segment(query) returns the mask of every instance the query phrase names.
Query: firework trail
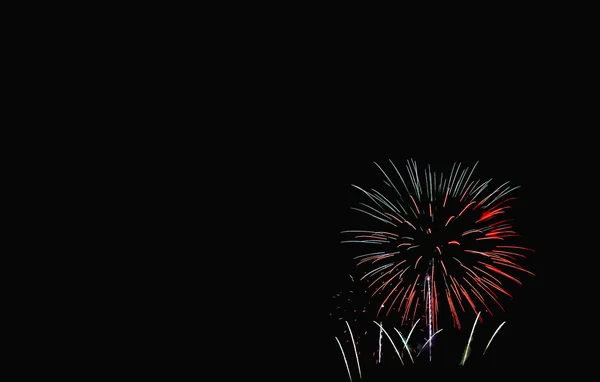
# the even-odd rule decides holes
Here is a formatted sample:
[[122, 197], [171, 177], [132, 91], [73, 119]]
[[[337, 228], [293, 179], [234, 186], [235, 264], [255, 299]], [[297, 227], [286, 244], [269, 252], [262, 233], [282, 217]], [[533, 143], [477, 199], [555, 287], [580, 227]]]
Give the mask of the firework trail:
[[343, 356], [346, 367], [348, 372], [348, 376], [349, 376], [351, 382], [352, 382], [352, 378], [351, 375], [345, 354], [341, 344], [338, 338], [336, 337], [335, 336], [336, 341], [337, 341]]
[[506, 323], [504, 322], [506, 321], [502, 322], [496, 330], [489, 341], [484, 350], [483, 355], [485, 355], [485, 353], [487, 350], [493, 339], [502, 326]]
[[357, 363], [359, 374], [359, 375], [362, 380], [362, 375], [361, 371], [360, 366], [357, 349], [356, 348], [356, 343], [353, 336], [350, 326], [346, 320], [346, 325], [348, 326], [348, 330], [349, 330], [355, 352]]
[[381, 328], [381, 329], [386, 335], [392, 344], [398, 356], [400, 361], [401, 361], [402, 365], [404, 365], [404, 363], [400, 353], [398, 351], [392, 339], [389, 335], [386, 330], [382, 328], [384, 327], [378, 323], [374, 321], [373, 322], [377, 325]]
[[428, 342], [430, 343], [429, 346], [429, 360], [431, 363], [432, 355], [431, 341], [432, 335], [432, 307], [431, 309], [432, 301], [432, 297], [430, 283], [430, 279], [429, 275], [426, 276], [427, 284], [427, 304], [428, 310], [428, 328], [429, 338]]
[[405, 340], [401, 333], [398, 329], [394, 327], [394, 328], [402, 340], [404, 345], [404, 347], [407, 351], [408, 354], [411, 359], [412, 363], [414, 363], [414, 358], [413, 360], [412, 356], [410, 352], [410, 349], [408, 345], [408, 340], [409, 339]]
[[382, 332], [382, 328], [383, 330], [381, 323], [380, 326], [379, 338], [378, 355], [378, 363], [381, 363], [381, 346]]
[[466, 359], [468, 355], [470, 352], [470, 345], [473, 335], [475, 327], [480, 315], [480, 311], [477, 315], [477, 317], [474, 322], [472, 330], [466, 346], [464, 351], [464, 355], [463, 358], [460, 363], [461, 367], [466, 361]]
[[[455, 163], [449, 175], [438, 174], [429, 167], [420, 172], [414, 160], [408, 160], [404, 177], [390, 159], [394, 171], [390, 177], [379, 164], [374, 163], [383, 174], [388, 194], [372, 189], [368, 191], [355, 185], [351, 185], [369, 198], [352, 209], [369, 216], [372, 225], [371, 229], [341, 231], [351, 237], [341, 243], [357, 243], [375, 246], [378, 250], [355, 257], [360, 268], [367, 267], [360, 278], [368, 284], [370, 298], [377, 296], [382, 299], [376, 314], [376, 320], [381, 315], [387, 316], [392, 312], [400, 314], [400, 326], [415, 320], [419, 306], [425, 309], [418, 316], [425, 315], [428, 327], [429, 341], [433, 337], [432, 333], [438, 329], [438, 316], [442, 304], [456, 329], [461, 329], [461, 315], [471, 309], [474, 314], [483, 310], [493, 316], [491, 307], [495, 305], [504, 310], [500, 299], [513, 296], [507, 290], [510, 283], [523, 284], [514, 274], [518, 271], [534, 275], [519, 264], [530, 249], [510, 242], [518, 236], [512, 225], [512, 218], [507, 217], [511, 207], [509, 203], [515, 197], [507, 197], [520, 186], [510, 187], [508, 181], [492, 189], [492, 179], [485, 181], [471, 180], [477, 163], [471, 168]], [[400, 180], [394, 183], [392, 177]]]
[[437, 334], [443, 330], [444, 329], [440, 329], [434, 333], [425, 343], [417, 355], [417, 357], [419, 356], [422, 351], [430, 342], [434, 337]]

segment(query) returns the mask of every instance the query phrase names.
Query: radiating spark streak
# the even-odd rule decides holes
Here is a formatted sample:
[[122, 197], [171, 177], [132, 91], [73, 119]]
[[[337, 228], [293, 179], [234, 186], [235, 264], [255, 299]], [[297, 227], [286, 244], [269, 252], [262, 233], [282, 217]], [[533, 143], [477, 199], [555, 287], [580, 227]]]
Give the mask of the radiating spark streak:
[[433, 193], [432, 176], [431, 169], [429, 164], [428, 163], [429, 175], [429, 187], [430, 199], [433, 199]]
[[491, 286], [497, 290], [505, 294], [511, 298], [512, 298], [512, 294], [511, 296], [507, 291], [495, 284], [489, 280], [483, 277], [482, 277], [477, 280], [480, 280]]
[[422, 194], [423, 193], [421, 183], [419, 180], [418, 174], [416, 161], [413, 158], [413, 164], [416, 178], [418, 186], [419, 186], [419, 201]]
[[390, 263], [377, 268], [369, 272], [362, 277], [361, 278], [360, 280], [362, 280], [371, 274], [378, 271], [378, 270], [382, 270], [393, 265], [394, 264]]
[[503, 307], [497, 299], [497, 297], [493, 291], [482, 282], [483, 278], [479, 279], [474, 278], [472, 277], [477, 284], [481, 287], [481, 289], [485, 291], [500, 308], [504, 311]]
[[429, 195], [429, 177], [427, 177], [427, 170], [425, 167], [423, 170], [423, 174], [425, 177], [425, 190], [427, 194], [427, 197], [430, 201], [431, 199], [431, 195]]
[[402, 200], [402, 196], [395, 186], [394, 184], [381, 167], [375, 162], [374, 162], [375, 164], [381, 171], [388, 180], [393, 187], [396, 191], [401, 200]]
[[496, 330], [492, 336], [490, 340], [486, 346], [485, 350], [484, 350], [483, 354], [484, 356], [488, 348], [496, 334], [505, 323], [506, 321], [503, 322], [503, 323], [499, 325], [499, 326]]
[[385, 215], [386, 215], [393, 218], [394, 219], [400, 223], [403, 224], [409, 221], [402, 221], [400, 220], [395, 216], [386, 212]]
[[399, 251], [385, 254], [376, 255], [368, 257], [366, 257], [358, 262], [357, 265], [359, 265], [369, 261], [371, 261], [372, 264], [383, 259], [391, 257], [395, 255], [396, 254], [401, 253]]
[[[391, 310], [395, 303], [395, 302], [400, 295], [404, 289], [404, 287], [402, 287], [398, 292], [398, 293], [394, 299], [389, 307], [387, 312], [386, 315], [387, 316]], [[397, 284], [396, 288], [398, 286]]]
[[442, 260], [440, 260], [440, 264], [441, 263], [444, 270], [444, 273], [447, 274], [447, 271], [445, 266]]
[[[418, 296], [415, 304], [415, 307], [413, 311], [413, 316], [412, 321], [414, 321], [416, 316], [416, 312], [418, 305], [419, 301], [419, 297]], [[417, 321], [418, 323], [418, 320]]]
[[452, 167], [451, 172], [449, 178], [450, 178], [448, 182], [448, 186], [445, 193], [445, 199], [444, 197], [443, 207], [445, 207], [448, 195], [449, 189], [450, 191], [450, 186], [456, 163], [454, 163]]
[[415, 188], [416, 194], [419, 200], [422, 193], [422, 190], [420, 182], [418, 177], [418, 173], [416, 163], [412, 158], [408, 160], [407, 169], [412, 163], [414, 168], [410, 168], [414, 186]]
[[454, 174], [454, 178], [452, 179], [451, 184], [449, 187], [449, 189], [452, 189], [453, 186], [455, 186], [455, 182], [458, 174], [459, 168], [460, 170], [461, 163], [459, 163]]
[[368, 215], [384, 222], [392, 225], [395, 227], [397, 227], [397, 225], [390, 221], [386, 220], [385, 220], [370, 213], [358, 208], [354, 207], [349, 207], [352, 209], [357, 211], [362, 212]]
[[380, 240], [384, 239], [385, 241], [386, 242], [390, 242], [386, 240], [385, 239], [387, 238], [378, 236], [370, 235], [358, 235], [354, 237], [357, 238], [371, 238], [375, 239]]
[[368, 192], [356, 185], [352, 184], [351, 185], [351, 186], [359, 190], [365, 194], [373, 201], [377, 204], [379, 205], [376, 200], [375, 200], [373, 195], [372, 195]]
[[513, 259], [515, 259], [514, 255], [522, 258], [526, 258], [527, 256], [520, 254], [512, 252], [504, 251], [493, 250], [491, 251], [494, 256], [494, 258], [496, 258], [501, 257], [499, 258], [507, 257]]
[[508, 264], [504, 262], [496, 261], [492, 261], [496, 264], [505, 266], [513, 268], [530, 274], [534, 276], [536, 275], [532, 272], [530, 272], [530, 271], [515, 265]]
[[466, 173], [468, 169], [469, 168], [465, 168], [461, 174], [457, 184], [456, 185], [452, 196], [455, 197], [456, 197], [457, 193], [461, 192], [460, 191], [460, 186]]
[[420, 245], [416, 245], [409, 247], [407, 250], [407, 251], [414, 248], [420, 247]]
[[500, 186], [486, 197], [481, 201], [478, 204], [475, 208], [477, 208], [480, 206], [503, 187], [510, 182], [506, 182]]
[[509, 193], [521, 187], [522, 186], [516, 186], [511, 189], [507, 190], [500, 194], [494, 199], [486, 205], [485, 204], [484, 208], [487, 208], [488, 205], [493, 203], [497, 200]]
[[344, 360], [348, 373], [351, 382], [352, 382], [352, 379], [348, 364], [346, 359], [344, 351], [340, 342], [338, 338], [336, 337], [335, 336], [336, 341], [337, 341], [343, 356]]
[[[372, 195], [373, 197], [377, 199], [393, 211], [399, 215], [402, 216], [401, 212], [397, 209], [395, 204], [394, 204], [390, 201], [378, 191], [373, 189], [373, 192], [377, 194], [378, 195]], [[399, 207], [401, 208], [403, 213], [406, 215], [407, 213], [403, 206], [400, 202], [397, 202]]]
[[508, 278], [514, 281], [520, 285], [522, 285], [522, 282], [515, 278], [510, 275], [509, 275], [495, 267], [487, 264], [485, 264], [486, 267], [491, 270]]
[[[417, 275], [417, 276], [412, 286], [406, 290], [403, 297], [399, 307], [398, 309], [398, 313], [399, 312], [405, 300], [407, 302], [406, 305], [406, 310], [407, 312], [410, 308], [410, 306], [409, 302], [411, 301], [410, 297], [410, 295], [408, 300], [407, 301], [406, 296], [411, 290], [411, 296], [418, 281], [420, 275]], [[404, 322], [404, 318], [403, 316], [403, 320]]]
[[472, 200], [477, 198], [477, 197], [488, 185], [493, 179], [489, 179], [489, 180], [481, 184], [477, 189], [472, 191], [473, 192], [478, 191], [472, 196]]
[[414, 190], [416, 195], [418, 196], [419, 192], [419, 191], [410, 167], [410, 161], [408, 161], [408, 163], [406, 166], [408, 174], [412, 184]]
[[373, 252], [371, 253], [365, 254], [354, 257], [354, 259], [355, 259], [368, 256], [373, 255], [383, 254], [386, 252]]
[[383, 241], [367, 240], [347, 240], [339, 242], [342, 243], [358, 243], [375, 244], [381, 244], [390, 243], [388, 242]]
[[410, 197], [413, 202], [415, 206], [415, 208], [417, 212], [418, 213], [419, 213], [419, 209], [413, 197], [412, 198], [412, 194]]
[[471, 291], [481, 302], [489, 313], [493, 316], [491, 309], [488, 307], [484, 300], [483, 296], [478, 292], [477, 288], [473, 285], [467, 280], [465, 278], [465, 280], [469, 285], [471, 287]]
[[[388, 295], [383, 302], [378, 311], [376, 317], [378, 317], [380, 311], [384, 306], [384, 305], [387, 301], [389, 298], [400, 285], [401, 284], [396, 284], [396, 285]], [[391, 281], [392, 279], [388, 280], [385, 284], [382, 285], [385, 285]], [[391, 305], [388, 309], [388, 314], [391, 309]], [[395, 301], [398, 296], [395, 297], [393, 301], [395, 302]], [[401, 289], [398, 294], [398, 295], [400, 294], [402, 289]]]
[[362, 375], [361, 371], [360, 366], [356, 345], [350, 326], [347, 321], [345, 321], [348, 328], [349, 329], [353, 345], [355, 352], [357, 363], [359, 374], [359, 375], [362, 380]]
[[469, 250], [465, 249], [464, 251], [466, 252], [478, 254], [488, 257], [490, 257], [490, 255], [484, 252], [479, 251]]
[[[467, 301], [472, 308], [475, 313], [476, 311], [476, 307], [474, 303], [469, 295], [462, 285], [458, 285], [459, 289], [463, 294], [467, 300]], [[466, 280], [464, 277], [462, 278], [465, 280]]]
[[449, 241], [448, 244], [455, 244], [460, 246], [460, 243], [457, 241]]
[[473, 189], [469, 191], [468, 196], [471, 196], [473, 193], [477, 188], [480, 181], [480, 179], [477, 179], [473, 185]]
[[463, 358], [460, 364], [461, 366], [464, 365], [465, 362], [467, 357], [470, 344], [474, 331], [477, 321], [481, 312], [479, 312], [474, 323], [470, 336], [465, 349]]
[[406, 190], [409, 194], [410, 192], [403, 178], [392, 161], [390, 160], [389, 160], [392, 165], [396, 171], [402, 182], [405, 187]]
[[450, 216], [447, 221], [445, 225], [446, 227], [448, 225], [450, 221], [454, 218], [454, 216]]
[[[400, 261], [402, 262], [397, 263], [388, 271], [379, 276], [378, 278], [369, 285], [369, 287], [372, 287], [372, 285], [383, 277], [389, 274], [397, 267], [403, 263], [407, 261], [405, 260]], [[394, 264], [392, 263], [388, 264], [390, 265]], [[375, 292], [377, 292], [378, 288]]]
[[460, 236], [464, 236], [468, 234], [476, 232], [480, 233], [484, 233], [480, 230], [474, 229], [466, 231]]
[[437, 334], [443, 330], [444, 329], [440, 329], [432, 335], [425, 343], [417, 355], [417, 357], [419, 356], [423, 349], [425, 349], [425, 348], [435, 336]]
[[467, 191], [469, 191], [470, 187], [475, 183], [472, 181], [464, 192], [460, 200], [460, 202], [462, 202], [464, 198], [467, 194]]
[[441, 256], [442, 253], [441, 250], [438, 245], [437, 247], [436, 245], [436, 248]]
[[402, 364], [404, 365], [403, 359], [402, 358], [395, 345], [395, 344], [392, 339], [387, 332], [383, 327], [383, 326], [374, 321], [373, 322], [381, 328], [388, 338], [392, 344]]
[[362, 230], [343, 230], [345, 231], [340, 231], [340, 233], [380, 233], [378, 232], [384, 233], [380, 231]]
[[474, 204], [476, 202], [471, 202], [467, 204], [461, 211], [458, 216], [460, 217], [470, 205]]
[[422, 257], [421, 255], [417, 260], [415, 264], [414, 269], [416, 269], [418, 263]]
[[[381, 215], [385, 215], [386, 214], [377, 209], [372, 206], [362, 202], [357, 203], [362, 206], [366, 207], [370, 209], [374, 212]], [[377, 204], [380, 209], [382, 207], [377, 203], [375, 204]]]
[[411, 354], [410, 349], [408, 346], [407, 340], [404, 339], [400, 331], [394, 327], [394, 328], [402, 340], [404, 344], [405, 349], [406, 349], [408, 354], [411, 359], [412, 363], [414, 363], [414, 359], [413, 359]]
[[[478, 160], [474, 165], [469, 175], [465, 181], [465, 185], [467, 184], [470, 178], [478, 163]], [[464, 186], [463, 187], [464, 189]], [[462, 193], [462, 190], [461, 191]], [[461, 200], [462, 202], [462, 199]]]
[[[503, 283], [495, 277], [489, 273], [481, 269], [476, 266], [473, 266], [474, 269], [476, 269], [481, 272], [485, 274], [490, 277], [501, 285]], [[486, 264], [486, 263], [479, 261], [477, 262], [484, 265]]]

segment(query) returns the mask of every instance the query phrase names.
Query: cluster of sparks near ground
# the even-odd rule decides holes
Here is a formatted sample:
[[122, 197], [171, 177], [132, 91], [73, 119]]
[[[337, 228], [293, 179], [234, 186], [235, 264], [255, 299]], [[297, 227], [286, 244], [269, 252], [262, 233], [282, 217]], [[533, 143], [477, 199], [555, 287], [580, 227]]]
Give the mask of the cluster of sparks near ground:
[[[382, 324], [373, 321], [374, 324], [378, 326], [380, 333], [378, 350], [379, 356], [379, 363], [381, 363], [381, 353], [382, 339], [381, 334], [383, 333], [392, 345], [397, 356], [402, 365], [406, 365], [402, 356], [405, 350], [410, 359], [411, 363], [415, 364], [415, 358], [418, 358], [422, 351], [429, 345], [429, 349], [431, 349], [431, 342], [434, 336], [441, 332], [444, 329], [440, 329], [434, 333], [424, 345], [414, 358], [410, 355], [412, 350], [409, 345], [410, 338], [419, 320], [416, 321], [406, 338], [402, 335], [401, 331], [394, 327], [395, 331], [401, 339], [402, 345], [399, 350], [389, 333], [384, 329]], [[467, 359], [471, 351], [471, 344], [477, 322], [481, 312], [478, 312], [477, 316], [474, 321], [464, 352], [459, 361], [459, 366], [464, 366]], [[354, 352], [359, 378], [362, 379], [362, 373], [359, 359], [359, 355], [351, 328], [348, 322], [345, 322], [352, 340]], [[352, 381], [352, 375], [346, 354], [342, 345], [338, 338], [335, 337], [341, 351], [350, 381]], [[506, 322], [502, 322], [491, 336], [483, 352], [484, 355], [498, 332]]]
[[[470, 308], [476, 313], [481, 308], [493, 316], [490, 305], [494, 304], [504, 311], [499, 294], [510, 296], [503, 282], [523, 283], [512, 274], [519, 272], [535, 275], [517, 263], [530, 248], [514, 245], [509, 241], [518, 236], [510, 222], [514, 219], [501, 219], [511, 207], [507, 204], [515, 197], [505, 197], [520, 186], [511, 187], [507, 181], [495, 189], [490, 186], [491, 181], [470, 180], [477, 164], [470, 169], [455, 163], [448, 177], [431, 171], [430, 165], [420, 175], [415, 160], [408, 160], [406, 166], [409, 182], [405, 180], [392, 161], [389, 160], [399, 181], [395, 184], [379, 164], [375, 164], [383, 174], [390, 193], [388, 197], [374, 189], [367, 191], [352, 184], [369, 198], [369, 203], [359, 203], [362, 208], [350, 207], [371, 217], [376, 224], [390, 226], [385, 230], [347, 230], [341, 232], [354, 237], [341, 243], [363, 243], [392, 249], [358, 255], [358, 266], [369, 265], [373, 267], [359, 279], [366, 280], [372, 297], [379, 293], [384, 298], [377, 311], [376, 320], [383, 312], [387, 317], [393, 309], [401, 313], [400, 326], [415, 321], [420, 300], [424, 306], [429, 340], [438, 329], [439, 295], [447, 303], [454, 327], [461, 330], [460, 312]], [[434, 234], [439, 234], [438, 239], [432, 239]]]

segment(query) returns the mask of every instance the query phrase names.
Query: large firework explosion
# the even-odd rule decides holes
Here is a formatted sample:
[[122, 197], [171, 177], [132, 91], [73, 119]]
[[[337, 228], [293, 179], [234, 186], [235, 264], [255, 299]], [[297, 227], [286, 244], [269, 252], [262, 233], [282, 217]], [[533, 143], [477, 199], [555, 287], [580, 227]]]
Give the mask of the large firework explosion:
[[495, 186], [492, 179], [485, 181], [472, 178], [477, 163], [471, 168], [454, 163], [449, 175], [433, 172], [430, 166], [420, 170], [414, 160], [408, 160], [403, 173], [390, 159], [388, 172], [384, 171], [384, 167], [375, 162], [386, 188], [381, 191], [374, 189], [368, 190], [352, 184], [363, 196], [363, 201], [350, 208], [369, 217], [369, 226], [343, 231], [346, 236], [342, 242], [373, 246], [373, 250], [356, 257], [358, 269], [363, 270], [358, 279], [367, 284], [369, 298], [378, 302], [369, 304], [375, 311], [374, 320], [393, 314], [399, 315], [395, 321], [399, 326], [410, 325], [423, 317], [431, 339], [439, 329], [439, 316], [447, 313], [456, 329], [462, 328], [461, 313], [471, 310], [482, 322], [484, 313], [492, 315], [496, 309], [504, 310], [502, 299], [512, 298], [509, 284], [521, 285], [521, 274], [533, 274], [519, 264], [532, 250], [517, 243], [519, 236], [513, 227], [510, 212], [513, 191], [519, 188], [506, 182]]

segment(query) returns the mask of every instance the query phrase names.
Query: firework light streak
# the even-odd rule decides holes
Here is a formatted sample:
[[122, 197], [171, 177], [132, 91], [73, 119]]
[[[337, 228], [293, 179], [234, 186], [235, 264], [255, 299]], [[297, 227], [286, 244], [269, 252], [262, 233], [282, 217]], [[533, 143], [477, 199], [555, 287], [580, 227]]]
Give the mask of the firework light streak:
[[429, 338], [428, 343], [429, 341], [429, 360], [431, 363], [432, 355], [431, 339], [432, 337], [432, 313], [431, 304], [432, 298], [431, 294], [430, 279], [429, 274], [426, 278], [427, 282], [427, 286], [428, 296], [427, 300], [428, 308], [428, 328]]
[[[517, 263], [526, 256], [521, 252], [534, 250], [522, 246], [511, 245], [510, 241], [519, 236], [511, 225], [512, 218], [505, 217], [511, 207], [508, 202], [517, 198], [507, 196], [520, 186], [511, 187], [507, 181], [493, 190], [491, 180], [483, 181], [471, 179], [477, 163], [471, 168], [455, 163], [448, 176], [434, 172], [429, 165], [420, 174], [415, 161], [407, 160], [406, 171], [408, 177], [402, 175], [394, 163], [389, 160], [395, 172], [390, 177], [379, 164], [375, 164], [384, 177], [384, 182], [390, 190], [387, 196], [374, 189], [368, 190], [351, 185], [369, 198], [352, 209], [376, 219], [371, 222], [382, 226], [368, 230], [346, 230], [341, 233], [352, 236], [341, 242], [376, 245], [379, 251], [356, 256], [359, 267], [370, 266], [359, 280], [365, 280], [373, 291], [371, 298], [379, 294], [382, 300], [376, 318], [381, 314], [400, 313], [400, 327], [415, 319], [421, 296], [428, 328], [429, 340], [433, 337], [432, 333], [438, 329], [440, 298], [448, 310], [455, 328], [461, 329], [460, 315], [471, 309], [474, 313], [484, 311], [492, 315], [491, 303], [503, 310], [500, 293], [512, 298], [505, 283], [522, 284], [520, 280], [508, 272], [522, 272], [534, 275]], [[392, 177], [400, 179], [394, 184]]]
[[350, 381], [352, 382], [352, 379], [350, 371], [344, 351], [340, 342], [338, 338], [336, 337], [335, 336], [336, 341], [337, 341], [343, 356], [344, 361], [347, 369]]
[[419, 356], [422, 351], [429, 343], [434, 337], [437, 334], [443, 330], [444, 329], [440, 329], [432, 335], [425, 343], [417, 355], [417, 357]]
[[392, 344], [398, 356], [400, 361], [401, 361], [402, 365], [404, 365], [404, 363], [400, 353], [398, 351], [392, 339], [387, 332], [383, 327], [383, 326], [378, 323], [374, 321], [373, 322], [377, 325], [381, 328], [381, 329], [386, 335]]
[[465, 364], [466, 360], [467, 357], [470, 351], [470, 345], [473, 335], [476, 324], [481, 312], [478, 312], [477, 317], [474, 322], [474, 324], [465, 349], [463, 358], [459, 364], [459, 365], [463, 366]]
[[483, 355], [485, 355], [485, 353], [487, 350], [493, 339], [502, 326], [504, 325], [506, 321], [499, 325], [499, 326], [494, 333], [486, 346], [485, 351], [484, 349]]
[[360, 366], [357, 349], [356, 348], [356, 343], [353, 336], [350, 326], [346, 320], [345, 322], [348, 327], [352, 341], [355, 352], [357, 363], [359, 374], [359, 375], [362, 380], [362, 375], [361, 371]]
[[398, 334], [402, 340], [404, 345], [404, 347], [407, 351], [408, 354], [411, 359], [412, 363], [414, 363], [414, 359], [412, 357], [409, 346], [408, 345], [407, 340], [405, 340], [401, 333], [398, 329], [394, 327], [394, 329]]
[[382, 327], [380, 323], [379, 341], [378, 354], [378, 363], [381, 363], [381, 349], [382, 331], [383, 328]]
[[409, 341], [413, 331], [420, 320], [421, 319], [417, 319], [417, 320], [411, 329], [407, 337], [407, 342]]

